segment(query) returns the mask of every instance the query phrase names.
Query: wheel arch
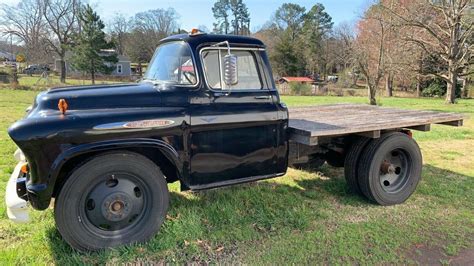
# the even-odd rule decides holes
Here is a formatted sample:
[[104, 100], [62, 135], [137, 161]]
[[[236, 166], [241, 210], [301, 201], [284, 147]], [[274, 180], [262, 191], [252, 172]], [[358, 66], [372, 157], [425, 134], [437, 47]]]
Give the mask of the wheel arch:
[[123, 151], [136, 153], [145, 156], [157, 165], [161, 170], [165, 176], [168, 183], [181, 180], [183, 165], [176, 150], [167, 143], [161, 140], [147, 139], [129, 139], [125, 140], [118, 140], [92, 143], [76, 146], [61, 153], [54, 162], [50, 172], [50, 184], [54, 184], [51, 196], [56, 197], [59, 193], [64, 183], [73, 171], [82, 165], [95, 157], [103, 154]]

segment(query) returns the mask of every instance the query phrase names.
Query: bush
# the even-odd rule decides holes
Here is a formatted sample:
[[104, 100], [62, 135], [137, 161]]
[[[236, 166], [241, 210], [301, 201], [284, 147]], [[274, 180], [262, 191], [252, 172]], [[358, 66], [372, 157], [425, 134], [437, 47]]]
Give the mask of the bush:
[[343, 89], [339, 88], [333, 88], [329, 90], [327, 94], [329, 96], [336, 96], [340, 97], [345, 95], [344, 94]]
[[290, 90], [292, 95], [310, 95], [312, 90], [311, 85], [307, 84], [300, 83], [296, 82], [292, 82], [289, 84]]
[[5, 70], [3, 69], [4, 68], [0, 69], [0, 83], [10, 83], [10, 73]]
[[352, 89], [348, 90], [346, 90], [346, 94], [349, 96], [355, 96], [356, 95], [356, 91]]
[[[422, 94], [423, 97], [442, 97], [446, 95], [447, 90], [447, 86], [446, 82], [440, 79], [433, 79], [425, 89], [423, 89]], [[455, 95], [456, 93], [456, 98], [460, 98], [461, 96], [461, 85], [457, 83]]]

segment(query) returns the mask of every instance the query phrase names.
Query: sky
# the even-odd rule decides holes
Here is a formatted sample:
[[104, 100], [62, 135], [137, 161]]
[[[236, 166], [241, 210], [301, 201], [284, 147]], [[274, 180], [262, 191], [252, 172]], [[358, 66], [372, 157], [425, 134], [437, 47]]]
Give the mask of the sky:
[[[189, 30], [203, 24], [212, 31], [214, 19], [211, 8], [216, 0], [173, 0], [175, 1], [162, 0], [89, 0], [95, 7], [106, 24], [115, 13], [121, 13], [128, 17], [132, 16], [138, 12], [159, 8], [166, 8], [171, 7], [175, 9], [180, 16], [179, 23], [182, 29]], [[249, 10], [251, 17], [251, 31], [258, 29], [269, 20], [278, 7], [287, 2], [296, 3], [310, 9], [315, 3], [319, 2], [323, 4], [336, 25], [341, 22], [353, 22], [358, 18], [367, 4], [368, 0], [315, 0], [311, 1], [305, 0], [300, 1], [282, 0], [244, 0]], [[0, 3], [15, 4], [20, 0], [0, 0]]]

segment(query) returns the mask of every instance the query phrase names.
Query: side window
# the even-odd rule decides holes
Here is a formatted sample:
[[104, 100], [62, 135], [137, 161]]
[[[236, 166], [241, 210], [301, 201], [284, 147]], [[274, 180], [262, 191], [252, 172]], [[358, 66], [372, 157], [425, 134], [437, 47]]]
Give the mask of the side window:
[[221, 82], [221, 67], [219, 64], [219, 50], [207, 50], [202, 53], [202, 54], [204, 69], [207, 78], [207, 82], [209, 86], [213, 89], [222, 89]]
[[256, 56], [252, 51], [234, 50], [230, 52], [238, 57], [238, 83], [228, 88], [224, 84], [222, 75], [223, 69], [223, 64], [222, 59], [227, 53], [227, 49], [214, 49], [212, 50], [204, 50], [202, 53], [202, 58], [208, 85], [213, 89], [228, 89], [236, 90], [243, 89], [241, 90], [250, 89], [262, 89], [263, 86], [261, 78], [259, 74]]

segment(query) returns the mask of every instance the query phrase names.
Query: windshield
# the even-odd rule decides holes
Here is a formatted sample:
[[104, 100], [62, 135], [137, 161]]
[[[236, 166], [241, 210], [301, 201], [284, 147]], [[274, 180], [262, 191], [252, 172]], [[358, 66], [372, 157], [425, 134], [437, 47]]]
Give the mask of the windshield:
[[159, 82], [183, 85], [195, 85], [197, 82], [194, 65], [190, 48], [186, 42], [173, 42], [161, 45], [157, 48], [146, 73], [143, 79]]

